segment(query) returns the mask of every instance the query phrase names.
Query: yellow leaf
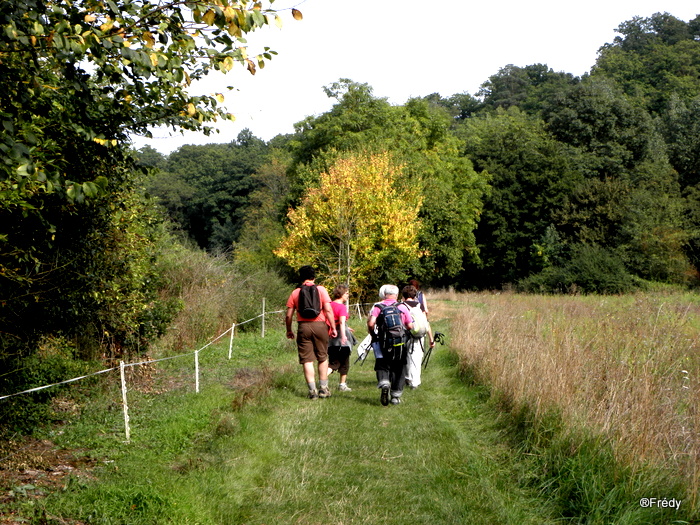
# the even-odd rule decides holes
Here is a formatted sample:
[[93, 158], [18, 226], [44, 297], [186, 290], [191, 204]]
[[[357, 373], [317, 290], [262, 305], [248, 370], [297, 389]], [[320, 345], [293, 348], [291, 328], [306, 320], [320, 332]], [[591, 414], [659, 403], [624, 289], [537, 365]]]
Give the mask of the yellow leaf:
[[216, 93], [215, 96], [216, 100], [220, 103], [223, 103], [225, 99], [223, 94], [221, 93]]
[[91, 14], [88, 14], [84, 16], [84, 19], [85, 23], [90, 23], [95, 21], [96, 20], [96, 16]]
[[196, 113], [196, 109], [193, 103], [189, 103], [187, 106], [187, 112], [190, 117], [193, 117]]
[[275, 23], [277, 27], [281, 29], [283, 25], [283, 23], [282, 19], [279, 15], [275, 15]]
[[292, 15], [295, 20], [302, 20], [303, 18], [303, 17], [302, 13], [298, 10], [294, 8], [292, 10]]
[[236, 12], [231, 6], [228, 6], [224, 8], [223, 12], [226, 19], [229, 22], [237, 17], [237, 13]]
[[203, 16], [202, 18], [204, 22], [208, 25], [213, 25], [215, 18], [215, 12], [211, 9], [209, 9]]
[[141, 35], [141, 36], [144, 41], [147, 48], [151, 48], [155, 45], [155, 40], [153, 36], [150, 32], [146, 31]]
[[158, 63], [158, 57], [156, 53], [152, 53], [151, 55], [150, 53], [150, 58], [151, 64], [155, 67], [157, 67]]

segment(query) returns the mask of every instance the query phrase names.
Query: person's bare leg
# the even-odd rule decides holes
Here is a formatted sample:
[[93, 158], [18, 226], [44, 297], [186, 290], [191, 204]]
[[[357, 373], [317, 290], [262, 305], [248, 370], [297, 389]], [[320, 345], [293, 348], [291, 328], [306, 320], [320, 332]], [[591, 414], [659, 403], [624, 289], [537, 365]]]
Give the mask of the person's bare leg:
[[319, 376], [319, 380], [323, 381], [327, 381], [328, 379], [328, 370], [329, 362], [327, 358], [324, 362], [319, 362], [318, 367]]
[[[304, 376], [307, 384], [315, 383], [315, 379], [314, 362], [307, 362], [303, 364]], [[326, 379], [327, 377], [327, 367], [326, 369]], [[320, 369], [319, 374], [320, 376]]]

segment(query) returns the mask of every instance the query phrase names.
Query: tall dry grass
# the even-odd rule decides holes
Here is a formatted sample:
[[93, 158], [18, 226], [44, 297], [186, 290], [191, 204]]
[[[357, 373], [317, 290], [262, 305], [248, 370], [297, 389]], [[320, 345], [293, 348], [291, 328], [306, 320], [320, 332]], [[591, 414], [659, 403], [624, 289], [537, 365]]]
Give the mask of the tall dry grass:
[[[229, 258], [223, 255], [215, 256], [198, 249], [175, 245], [162, 257], [160, 264], [163, 281], [167, 285], [162, 289], [163, 299], [178, 300], [181, 309], [173, 320], [167, 333], [159, 340], [158, 345], [161, 349], [179, 351], [190, 348], [227, 330], [233, 322], [239, 323], [258, 316], [262, 309], [262, 299], [266, 297], [266, 312], [277, 311], [283, 307], [291, 288], [278, 274], [265, 268], [244, 272]], [[267, 322], [282, 325], [281, 320], [276, 317], [268, 317]], [[243, 329], [256, 329], [260, 321], [244, 325]]]
[[633, 465], [648, 461], [684, 476], [690, 494], [697, 495], [700, 482], [700, 412], [697, 405], [700, 400], [700, 299], [687, 295], [639, 295], [620, 297], [535, 296], [511, 294], [458, 294], [448, 292], [432, 295], [433, 300], [443, 298], [442, 309], [453, 306], [452, 343], [458, 350], [461, 364], [481, 382], [487, 383], [517, 406], [526, 406], [539, 416], [553, 410], [561, 414], [567, 425], [605, 438], [612, 446], [619, 459]]

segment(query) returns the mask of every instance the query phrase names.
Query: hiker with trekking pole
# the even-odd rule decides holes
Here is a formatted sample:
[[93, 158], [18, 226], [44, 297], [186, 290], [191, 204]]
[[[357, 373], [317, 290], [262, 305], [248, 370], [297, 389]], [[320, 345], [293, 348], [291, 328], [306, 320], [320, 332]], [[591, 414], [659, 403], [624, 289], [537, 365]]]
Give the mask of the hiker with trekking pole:
[[406, 344], [407, 354], [405, 371], [406, 383], [410, 388], [415, 389], [421, 384], [421, 366], [423, 362], [426, 338], [426, 335], [430, 351], [435, 345], [435, 340], [422, 303], [417, 300], [418, 291], [414, 285], [407, 285], [402, 290], [403, 302], [408, 308], [412, 318], [413, 324], [413, 328], [408, 332]]
[[405, 369], [407, 354], [405, 343], [405, 331], [413, 329], [413, 322], [407, 306], [397, 301], [399, 290], [397, 286], [387, 284], [380, 288], [379, 295], [382, 301], [374, 305], [370, 312], [367, 323], [368, 331], [372, 336], [373, 341], [372, 345], [375, 355], [375, 370], [380, 391], [381, 389], [380, 401], [383, 406], [400, 404], [405, 382]]

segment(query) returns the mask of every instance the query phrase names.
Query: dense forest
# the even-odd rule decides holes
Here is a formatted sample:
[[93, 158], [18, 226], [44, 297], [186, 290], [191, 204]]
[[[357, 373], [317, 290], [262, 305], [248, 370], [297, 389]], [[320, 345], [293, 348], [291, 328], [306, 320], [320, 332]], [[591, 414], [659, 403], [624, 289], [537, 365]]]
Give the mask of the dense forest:
[[[621, 23], [614, 41], [603, 46], [592, 70], [581, 78], [537, 64], [522, 67], [507, 65], [485, 81], [476, 95], [435, 93], [397, 106], [373, 95], [372, 87], [343, 78], [325, 90], [336, 102], [331, 111], [296, 124], [296, 133], [277, 137], [267, 144], [245, 131], [230, 143], [183, 147], [166, 157], [147, 146], [138, 152], [141, 162], [159, 170], [144, 185], [166, 209], [169, 219], [202, 249], [231, 251], [232, 255], [282, 270], [293, 257], [280, 260], [270, 248], [284, 239], [288, 208], [302, 205], [306, 194], [343, 154], [388, 152], [403, 168], [397, 184], [406, 184], [423, 198], [416, 209], [397, 201], [393, 205], [404, 210], [405, 220], [418, 219], [415, 249], [391, 263], [394, 279], [413, 275], [428, 285], [480, 289], [515, 285], [527, 290], [603, 292], [621, 292], [656, 282], [697, 285], [700, 165], [700, 17], [687, 23], [665, 13]], [[348, 191], [337, 207], [347, 207], [357, 196]], [[337, 269], [326, 273], [338, 278]]]
[[[86, 14], [78, 4], [55, 5], [36, 0], [12, 0], [1, 4], [0, 74], [3, 129], [0, 156], [0, 395], [27, 385], [43, 384], [83, 369], [86, 361], [145, 353], [149, 344], [165, 333], [183, 307], [188, 257], [216, 259], [231, 272], [226, 282], [257, 297], [261, 289], [283, 296], [300, 263], [316, 264], [325, 282], [349, 281], [360, 299], [382, 282], [417, 277], [425, 286], [563, 293], [621, 293], [656, 285], [698, 286], [700, 262], [700, 16], [686, 23], [665, 12], [621, 23], [614, 41], [603, 46], [590, 72], [580, 77], [539, 65], [506, 65], [484, 81], [478, 93], [432, 94], [394, 106], [375, 94], [370, 86], [344, 78], [323, 89], [336, 102], [329, 112], [297, 122], [294, 133], [263, 141], [246, 130], [226, 143], [182, 147], [166, 156], [149, 147], [131, 150], [128, 137], [158, 124], [204, 130], [208, 121], [229, 116], [216, 105], [223, 96], [191, 97], [186, 84], [212, 70], [229, 71], [235, 61], [253, 72], [275, 53], [267, 49], [253, 61], [234, 43], [246, 33], [275, 20], [280, 15], [238, 2], [235, 12], [194, 10], [195, 23], [212, 30], [201, 49], [194, 43], [179, 9], [148, 11], [146, 2], [109, 2]], [[228, 315], [243, 315], [241, 306], [228, 310]], [[204, 277], [189, 267], [191, 280]]]

